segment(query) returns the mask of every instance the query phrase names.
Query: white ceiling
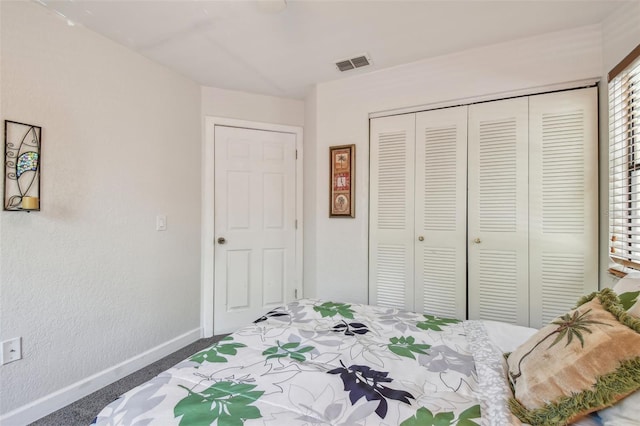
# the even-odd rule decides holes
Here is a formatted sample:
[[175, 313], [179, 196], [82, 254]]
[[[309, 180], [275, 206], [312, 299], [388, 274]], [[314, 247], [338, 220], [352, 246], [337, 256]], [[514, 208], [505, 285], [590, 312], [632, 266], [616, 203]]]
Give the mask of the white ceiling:
[[[599, 23], [623, 3], [615, 0], [475, 1], [450, 1], [407, 0], [367, 1], [287, 0], [287, 7], [279, 12], [267, 11], [264, 2], [235, 0], [221, 1], [198, 1], [184, 0], [162, 1], [147, 0], [117, 1], [95, 0], [36, 0], [57, 13], [70, 24], [82, 25], [177, 71], [202, 85], [284, 97], [302, 99], [314, 83], [337, 79], [475, 47], [560, 30]], [[334, 65], [335, 61], [356, 56], [367, 52], [373, 62], [372, 66], [340, 73]]]

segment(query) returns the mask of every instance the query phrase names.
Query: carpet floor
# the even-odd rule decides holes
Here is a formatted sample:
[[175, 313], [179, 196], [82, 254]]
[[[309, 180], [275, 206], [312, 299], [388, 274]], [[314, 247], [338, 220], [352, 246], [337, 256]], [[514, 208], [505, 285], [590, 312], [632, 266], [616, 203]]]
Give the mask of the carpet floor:
[[201, 339], [167, 356], [152, 364], [129, 375], [69, 405], [31, 424], [31, 426], [87, 426], [91, 424], [101, 409], [129, 390], [147, 381], [197, 352], [219, 341], [223, 336], [216, 336], [206, 339]]

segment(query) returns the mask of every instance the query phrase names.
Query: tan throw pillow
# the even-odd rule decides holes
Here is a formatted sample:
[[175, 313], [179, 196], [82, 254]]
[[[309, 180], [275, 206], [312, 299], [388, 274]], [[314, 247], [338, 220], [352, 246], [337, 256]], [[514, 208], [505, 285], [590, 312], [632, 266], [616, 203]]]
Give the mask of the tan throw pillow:
[[594, 411], [611, 405], [620, 399], [640, 388], [640, 320], [626, 313], [623, 309], [616, 295], [610, 288], [583, 298], [577, 308], [558, 318], [543, 328], [508, 356], [509, 374], [515, 397], [509, 402], [513, 413], [524, 422], [533, 425], [564, 425]]
[[[598, 414], [601, 419], [603, 426], [638, 426], [640, 423], [640, 416], [638, 407], [640, 407], [640, 390], [623, 399], [614, 405], [603, 410], [599, 410]], [[634, 271], [618, 281], [613, 290], [617, 293], [623, 308], [627, 313], [636, 317], [640, 318], [640, 280], [638, 271]]]

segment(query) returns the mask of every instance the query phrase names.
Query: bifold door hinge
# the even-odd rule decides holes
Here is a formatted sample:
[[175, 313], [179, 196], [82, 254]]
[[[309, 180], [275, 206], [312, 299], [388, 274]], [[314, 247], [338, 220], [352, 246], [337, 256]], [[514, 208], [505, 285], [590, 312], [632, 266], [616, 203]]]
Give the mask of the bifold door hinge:
[[296, 298], [297, 300], [298, 295], [298, 291], [296, 288], [294, 291], [294, 298]]
[[298, 157], [298, 151], [296, 148], [295, 153], [295, 158], [297, 161]]
[[296, 218], [295, 222], [294, 227], [295, 225], [295, 229], [298, 229], [298, 221]]

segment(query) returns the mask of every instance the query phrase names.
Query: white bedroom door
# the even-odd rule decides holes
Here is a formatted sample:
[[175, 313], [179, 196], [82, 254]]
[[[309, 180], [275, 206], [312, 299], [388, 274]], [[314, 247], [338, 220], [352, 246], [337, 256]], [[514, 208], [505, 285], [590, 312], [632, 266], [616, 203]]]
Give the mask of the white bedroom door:
[[414, 310], [414, 246], [415, 242], [414, 221], [415, 114], [408, 114], [372, 119], [370, 123], [370, 217], [369, 260], [369, 303], [379, 305]]
[[477, 104], [469, 106], [468, 173], [468, 284], [469, 318], [495, 320], [524, 325], [529, 324], [529, 292], [528, 187], [528, 98], [516, 98], [507, 100]]
[[294, 299], [296, 290], [296, 135], [289, 133], [223, 126], [215, 126], [215, 139], [214, 271], [215, 283], [214, 306], [214, 334], [229, 333], [253, 321], [269, 310]]
[[467, 105], [422, 112], [416, 115], [415, 190], [415, 311], [446, 317], [466, 319], [466, 290], [467, 160]]
[[539, 95], [530, 97], [529, 156], [530, 179], [538, 183], [530, 186], [530, 219], [529, 230], [530, 264], [530, 327], [540, 328], [573, 306], [581, 296], [598, 289], [598, 144], [598, 97], [596, 87], [577, 90]]

